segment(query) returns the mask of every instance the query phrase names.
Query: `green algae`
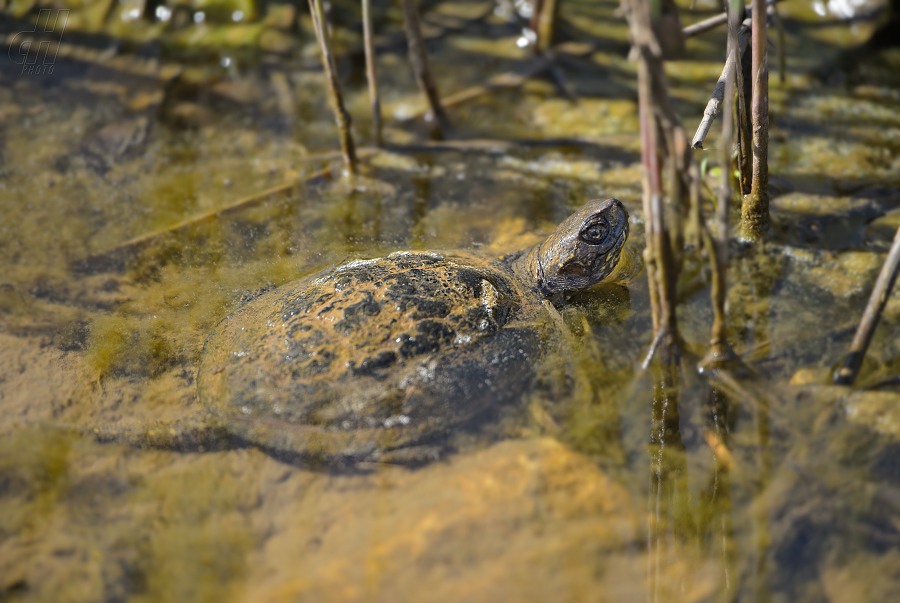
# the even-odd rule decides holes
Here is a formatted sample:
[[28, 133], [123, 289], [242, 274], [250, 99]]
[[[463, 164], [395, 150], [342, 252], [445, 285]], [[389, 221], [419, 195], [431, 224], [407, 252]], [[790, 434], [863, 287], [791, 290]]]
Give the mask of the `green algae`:
[[246, 557], [259, 538], [244, 514], [259, 502], [248, 492], [240, 470], [210, 471], [212, 457], [198, 465], [161, 453], [140, 461], [129, 452], [112, 461], [97, 445], [58, 431], [32, 428], [5, 439], [0, 454], [0, 474], [4, 484], [14, 486], [0, 492], [5, 552], [26, 549], [50, 555], [37, 566], [11, 557], [4, 557], [3, 589], [10, 600], [47, 600], [84, 601], [122, 597], [135, 601], [224, 600], [245, 575]]
[[11, 500], [5, 499], [4, 532], [7, 537], [20, 532], [34, 531], [54, 510], [68, 485], [67, 481], [70, 469], [68, 458], [72, 445], [72, 440], [61, 433], [46, 434], [34, 428], [24, 430], [16, 437], [5, 439], [0, 454], [0, 466], [7, 495], [12, 494]]
[[136, 569], [145, 576], [144, 592], [134, 597], [135, 601], [160, 601], [183, 600], [212, 601], [225, 599], [246, 574], [246, 556], [255, 547], [257, 539], [246, 512], [259, 504], [242, 479], [242, 475], [229, 471], [211, 471], [202, 467], [180, 467], [176, 466], [161, 471], [138, 492], [134, 493], [132, 504], [151, 503], [158, 518], [165, 522], [147, 538], [141, 538], [137, 544], [140, 561]]

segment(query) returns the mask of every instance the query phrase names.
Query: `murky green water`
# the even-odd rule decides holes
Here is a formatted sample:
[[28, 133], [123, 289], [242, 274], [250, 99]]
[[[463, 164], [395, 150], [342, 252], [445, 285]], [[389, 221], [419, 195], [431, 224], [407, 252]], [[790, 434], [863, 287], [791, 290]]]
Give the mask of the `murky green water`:
[[[328, 601], [333, 600], [888, 601], [900, 595], [900, 293], [890, 299], [855, 391], [827, 385], [850, 340], [900, 217], [900, 51], [887, 49], [844, 72], [828, 67], [841, 48], [863, 41], [874, 25], [817, 18], [810, 7], [786, 5], [787, 83], [772, 81], [773, 238], [762, 249], [734, 249], [729, 270], [729, 336], [751, 373], [711, 383], [694, 369], [710, 338], [709, 274], [705, 262], [688, 251], [678, 310], [686, 352], [676, 375], [640, 368], [652, 340], [645, 274], [625, 285], [602, 285], [560, 306], [568, 357], [543, 359], [543, 379], [501, 428], [458, 438], [451, 453], [421, 468], [369, 463], [339, 469], [283, 461], [245, 443], [210, 435], [194, 384], [205, 335], [252, 292], [290, 282], [346, 258], [369, 257], [400, 249], [475, 249], [494, 257], [533, 244], [589, 198], [618, 197], [632, 214], [632, 247], [643, 248], [634, 68], [626, 59], [627, 33], [611, 2], [564, 2], [567, 36], [597, 45], [561, 58], [562, 69], [581, 100], [576, 106], [561, 98], [550, 81], [540, 79], [451, 108], [451, 144], [426, 146], [428, 125], [403, 119], [423, 106], [405, 59], [395, 7], [377, 6], [387, 138], [397, 148], [364, 154], [363, 176], [350, 184], [340, 177], [334, 132], [307, 18], [292, 35], [280, 7], [230, 6], [254, 22], [230, 27], [212, 10], [209, 22], [160, 35], [161, 26], [128, 26], [127, 6], [114, 7], [105, 29], [173, 62], [166, 65], [112, 61], [101, 39], [75, 35], [105, 22], [81, 9], [70, 42], [92, 60], [62, 52], [51, 74], [25, 74], [11, 59], [0, 66], [0, 601]], [[519, 31], [496, 17], [474, 22], [490, 5], [440, 3], [426, 9], [429, 36], [442, 33], [433, 56], [440, 88], [448, 95], [534, 61], [514, 44]], [[689, 41], [687, 60], [668, 66], [672, 95], [688, 131], [696, 125], [721, 64], [721, 31]], [[370, 141], [367, 101], [351, 4], [335, 11], [347, 101], [361, 145]], [[172, 64], [192, 65], [173, 83]], [[210, 217], [244, 199], [252, 202]]]

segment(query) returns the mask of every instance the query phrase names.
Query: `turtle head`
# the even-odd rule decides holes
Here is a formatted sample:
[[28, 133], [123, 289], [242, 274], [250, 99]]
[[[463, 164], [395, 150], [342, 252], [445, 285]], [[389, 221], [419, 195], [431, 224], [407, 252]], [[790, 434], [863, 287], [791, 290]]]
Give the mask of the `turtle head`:
[[533, 280], [543, 294], [549, 296], [590, 287], [608, 276], [613, 270], [618, 262], [621, 251], [629, 232], [628, 215], [622, 203], [616, 199], [590, 201], [567, 219], [546, 239], [520, 258], [514, 267], [521, 275]]

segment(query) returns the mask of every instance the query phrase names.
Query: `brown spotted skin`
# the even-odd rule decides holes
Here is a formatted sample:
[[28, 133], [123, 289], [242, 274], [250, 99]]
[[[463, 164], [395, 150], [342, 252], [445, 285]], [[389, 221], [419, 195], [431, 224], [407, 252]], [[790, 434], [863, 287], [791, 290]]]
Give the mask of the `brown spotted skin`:
[[615, 267], [629, 232], [628, 215], [622, 203], [615, 199], [589, 201], [565, 221], [545, 240], [521, 255], [514, 263], [514, 268], [523, 280], [529, 281], [547, 297], [555, 297], [560, 294], [587, 288], [599, 282], [609, 275]]
[[[208, 337], [198, 375], [198, 386], [202, 402], [237, 434], [268, 450], [330, 460], [388, 460], [404, 449], [437, 450], [453, 431], [476, 425], [494, 409], [518, 400], [534, 378], [533, 365], [545, 341], [536, 325], [544, 324], [541, 286], [528, 271], [549, 255], [539, 246], [515, 261], [490, 260], [466, 252], [397, 252], [386, 257], [349, 262], [259, 296], [223, 320]], [[589, 211], [588, 222], [604, 217], [612, 245], [593, 245], [608, 257], [589, 259], [575, 244], [573, 257], [602, 268], [615, 266], [624, 236], [614, 228], [627, 229], [627, 218], [617, 202]], [[575, 237], [585, 228], [584, 209], [577, 214]], [[560, 246], [568, 245], [566, 237], [556, 237]], [[588, 275], [589, 284], [601, 280]]]

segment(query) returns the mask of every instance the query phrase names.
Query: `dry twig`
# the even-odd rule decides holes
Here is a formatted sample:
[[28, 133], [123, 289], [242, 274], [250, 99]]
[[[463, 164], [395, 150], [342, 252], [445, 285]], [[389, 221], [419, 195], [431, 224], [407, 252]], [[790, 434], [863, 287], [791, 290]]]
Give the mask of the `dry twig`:
[[857, 375], [876, 326], [900, 271], [900, 227], [898, 229], [889, 252], [867, 304], [861, 321], [852, 341], [849, 353], [842, 367], [836, 374], [834, 380], [837, 385], [852, 385]]
[[[554, 47], [552, 54], [546, 53], [538, 55], [535, 60], [528, 63], [522, 72], [512, 71], [492, 76], [486, 83], [471, 87], [442, 98], [442, 105], [446, 108], [463, 104], [490, 93], [495, 90], [519, 88], [529, 80], [552, 68], [556, 61], [556, 56], [563, 55], [568, 57], [581, 58], [589, 56], [597, 49], [595, 45], [573, 44], [563, 43]], [[420, 117], [422, 113], [416, 113], [412, 117]], [[571, 93], [567, 90], [563, 90], [566, 95]]]
[[[728, 19], [728, 13], [723, 13], [685, 27], [682, 31], [684, 37], [691, 37], [709, 31], [727, 23]], [[770, 7], [784, 0], [767, 0], [767, 6]], [[745, 18], [750, 18], [752, 8], [745, 8]]]
[[493, 90], [507, 88], [516, 88], [522, 86], [525, 82], [547, 70], [553, 60], [543, 56], [531, 62], [523, 73], [509, 72], [493, 76], [484, 84], [471, 87], [446, 97], [443, 101], [444, 107], [452, 107], [469, 101], [489, 93]]
[[733, 98], [733, 89], [730, 97], [725, 94], [726, 80], [730, 74], [733, 76], [740, 59], [749, 44], [750, 38], [749, 20], [747, 20], [740, 29], [738, 35], [738, 53], [728, 52], [726, 62], [722, 72], [717, 82], [711, 97], [704, 112], [704, 116], [696, 132], [691, 145], [693, 149], [702, 149], [706, 137], [713, 123], [719, 112], [723, 98], [728, 98]]
[[[300, 185], [327, 176], [336, 166], [329, 166], [267, 190], [247, 196], [220, 208], [187, 218], [182, 221], [154, 232], [136, 237], [102, 252], [72, 262], [72, 270], [83, 273], [95, 273], [118, 270], [129, 260], [167, 236], [177, 235], [188, 232], [198, 225], [216, 220], [262, 204], [288, 198], [296, 193]], [[337, 158], [337, 153], [333, 152], [304, 158], [310, 160], [333, 160]], [[378, 149], [362, 149], [360, 153], [369, 154]]]

